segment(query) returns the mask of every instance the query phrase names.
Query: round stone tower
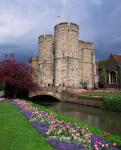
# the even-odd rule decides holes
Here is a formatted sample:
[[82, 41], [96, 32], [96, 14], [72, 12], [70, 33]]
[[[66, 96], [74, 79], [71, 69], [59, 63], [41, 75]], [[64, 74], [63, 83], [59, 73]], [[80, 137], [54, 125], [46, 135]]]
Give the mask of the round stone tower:
[[55, 84], [65, 84], [66, 82], [66, 86], [70, 86], [70, 87], [74, 86], [78, 86], [79, 82], [78, 80], [79, 78], [78, 66], [79, 62], [79, 27], [77, 24], [64, 22], [64, 23], [57, 24], [54, 28], [54, 33], [55, 51]]
[[53, 47], [54, 39], [53, 35], [42, 35], [40, 36], [39, 37], [39, 41], [38, 39], [39, 45], [39, 50], [40, 54], [39, 55], [41, 58], [42, 59], [52, 63], [53, 59]]
[[39, 65], [40, 77], [40, 81], [42, 85], [46, 86], [50, 83], [51, 85], [53, 82], [53, 51], [54, 39], [53, 35], [41, 35], [41, 37], [40, 35], [38, 39], [39, 45], [39, 54], [40, 52], [39, 57], [40, 55], [39, 60]]
[[65, 23], [61, 23], [56, 25], [54, 28], [55, 45], [55, 57], [57, 58], [64, 57], [62, 56], [67, 57], [71, 57], [78, 58], [78, 54], [79, 40], [79, 28], [77, 24], [71, 23], [70, 24], [66, 22]]

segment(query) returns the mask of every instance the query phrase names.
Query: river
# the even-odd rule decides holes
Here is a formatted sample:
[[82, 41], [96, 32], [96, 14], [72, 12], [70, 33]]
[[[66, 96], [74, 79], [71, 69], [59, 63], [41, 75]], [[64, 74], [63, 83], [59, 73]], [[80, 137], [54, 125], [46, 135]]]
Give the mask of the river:
[[41, 97], [36, 100], [34, 100], [34, 102], [39, 104], [40, 105], [45, 106], [45, 107], [53, 109], [53, 110], [62, 114], [65, 116], [70, 117], [79, 121], [83, 121], [87, 122], [92, 125], [98, 128], [107, 132], [109, 132], [113, 134], [116, 134], [121, 136], [121, 113], [117, 112], [112, 112], [98, 108], [87, 106], [76, 104], [64, 102], [58, 102], [53, 100], [55, 99], [50, 99], [43, 97], [43, 98]]

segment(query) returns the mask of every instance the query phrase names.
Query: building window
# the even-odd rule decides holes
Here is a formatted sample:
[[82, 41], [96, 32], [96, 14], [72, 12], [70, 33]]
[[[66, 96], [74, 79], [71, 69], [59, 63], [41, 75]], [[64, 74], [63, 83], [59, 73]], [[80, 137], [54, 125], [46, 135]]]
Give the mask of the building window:
[[112, 84], [116, 84], [116, 80], [117, 76], [115, 71], [111, 71], [110, 73], [109, 71], [109, 83]]

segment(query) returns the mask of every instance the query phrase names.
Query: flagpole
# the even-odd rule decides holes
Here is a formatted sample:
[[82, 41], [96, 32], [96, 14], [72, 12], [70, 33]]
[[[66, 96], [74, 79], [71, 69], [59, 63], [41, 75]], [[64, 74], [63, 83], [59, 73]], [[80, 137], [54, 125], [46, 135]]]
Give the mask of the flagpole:
[[57, 23], [58, 25], [61, 21], [60, 22], [61, 16], [57, 16]]

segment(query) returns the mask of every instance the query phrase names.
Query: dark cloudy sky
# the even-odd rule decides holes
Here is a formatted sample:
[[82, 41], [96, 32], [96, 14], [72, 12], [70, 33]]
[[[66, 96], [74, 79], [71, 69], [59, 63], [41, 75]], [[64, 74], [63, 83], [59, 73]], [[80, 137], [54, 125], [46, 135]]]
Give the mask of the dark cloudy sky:
[[[94, 42], [96, 55], [98, 60], [102, 59], [106, 59], [110, 53], [115, 54], [121, 54], [121, 0], [0, 0], [0, 60], [3, 59], [5, 54], [11, 53], [15, 53], [17, 59], [28, 62], [27, 61], [30, 56], [38, 54], [38, 36], [41, 34], [52, 34], [54, 25], [59, 22], [63, 21], [74, 22], [79, 24], [80, 30], [80, 39], [90, 41], [90, 40]], [[61, 16], [58, 20], [57, 16]]]

